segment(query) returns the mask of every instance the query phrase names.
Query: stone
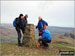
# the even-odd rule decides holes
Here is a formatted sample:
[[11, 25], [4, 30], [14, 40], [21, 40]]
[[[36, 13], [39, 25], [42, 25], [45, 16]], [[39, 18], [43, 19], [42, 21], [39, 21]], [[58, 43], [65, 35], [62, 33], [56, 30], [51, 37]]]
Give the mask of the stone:
[[24, 34], [22, 42], [23, 45], [29, 47], [35, 47], [36, 45], [35, 37], [34, 24], [27, 24], [25, 28]]

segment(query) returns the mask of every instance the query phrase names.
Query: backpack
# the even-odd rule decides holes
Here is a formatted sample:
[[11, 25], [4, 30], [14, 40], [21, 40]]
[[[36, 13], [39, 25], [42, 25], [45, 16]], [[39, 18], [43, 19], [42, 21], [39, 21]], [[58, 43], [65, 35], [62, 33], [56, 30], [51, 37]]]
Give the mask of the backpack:
[[13, 26], [16, 27], [16, 17], [13, 22]]
[[46, 24], [44, 24], [44, 29], [46, 29]]
[[41, 21], [42, 28], [46, 29], [46, 24], [42, 22]]

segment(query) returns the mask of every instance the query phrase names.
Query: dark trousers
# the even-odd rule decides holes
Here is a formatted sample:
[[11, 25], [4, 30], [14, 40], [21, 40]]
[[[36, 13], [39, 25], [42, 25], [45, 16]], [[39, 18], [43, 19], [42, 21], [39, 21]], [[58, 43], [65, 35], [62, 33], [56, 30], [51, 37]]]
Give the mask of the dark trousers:
[[18, 36], [18, 44], [21, 44], [21, 35], [22, 37], [21, 30], [24, 35], [24, 28], [22, 28], [16, 27], [16, 29]]
[[42, 33], [40, 33], [41, 31], [39, 29], [39, 36], [42, 36]]
[[48, 43], [52, 42], [50, 41], [52, 40], [49, 40], [45, 38], [46, 39], [41, 40], [43, 39], [39, 39], [39, 42], [42, 41], [42, 45], [45, 47], [48, 47]]

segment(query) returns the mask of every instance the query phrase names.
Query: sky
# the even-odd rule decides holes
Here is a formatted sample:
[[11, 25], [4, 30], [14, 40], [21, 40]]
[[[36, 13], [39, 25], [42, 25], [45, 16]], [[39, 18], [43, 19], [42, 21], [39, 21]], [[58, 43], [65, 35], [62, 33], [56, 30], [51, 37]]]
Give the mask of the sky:
[[1, 23], [11, 23], [12, 24], [14, 19], [19, 16], [20, 13], [24, 14], [22, 15], [28, 14], [28, 19], [27, 19], [29, 24], [32, 24], [37, 25], [38, 21], [38, 17], [41, 16], [44, 21], [45, 19], [46, 23], [47, 21], [49, 26], [53, 26], [68, 27], [74, 27], [74, 1], [1, 1]]

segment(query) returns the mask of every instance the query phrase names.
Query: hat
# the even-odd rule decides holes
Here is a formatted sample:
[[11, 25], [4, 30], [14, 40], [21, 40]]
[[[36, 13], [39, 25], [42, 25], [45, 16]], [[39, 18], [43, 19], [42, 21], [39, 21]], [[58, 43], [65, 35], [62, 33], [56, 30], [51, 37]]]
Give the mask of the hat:
[[20, 14], [20, 16], [23, 16], [23, 14]]
[[26, 17], [28, 17], [27, 13], [25, 16]]

